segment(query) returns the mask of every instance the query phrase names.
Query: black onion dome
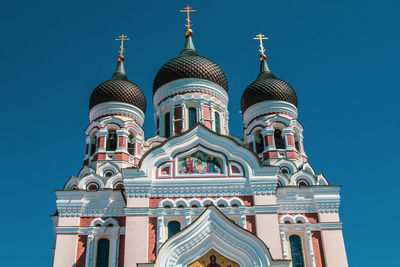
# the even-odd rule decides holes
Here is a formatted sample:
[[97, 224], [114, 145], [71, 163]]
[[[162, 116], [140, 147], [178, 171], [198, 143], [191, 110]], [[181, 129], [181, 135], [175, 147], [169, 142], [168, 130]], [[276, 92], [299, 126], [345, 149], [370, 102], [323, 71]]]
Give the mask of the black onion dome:
[[90, 109], [98, 104], [110, 101], [126, 102], [135, 106], [142, 110], [145, 114], [146, 108], [146, 100], [144, 95], [140, 88], [134, 83], [128, 80], [127, 76], [124, 70], [124, 59], [121, 57], [119, 57], [117, 70], [111, 78], [97, 86], [91, 95], [90, 100], [89, 107]]
[[277, 78], [273, 75], [269, 69], [264, 57], [261, 62], [260, 72], [256, 80], [247, 87], [242, 96], [241, 101], [241, 109], [243, 113], [251, 106], [258, 103], [265, 101], [272, 100], [277, 100], [289, 102], [297, 107], [297, 97], [295, 92], [289, 84], [284, 81]]
[[207, 58], [200, 56], [195, 49], [192, 41], [191, 32], [187, 35], [184, 48], [178, 57], [176, 57], [166, 62], [160, 69], [156, 75], [153, 85], [153, 94], [163, 85], [174, 80], [185, 78], [199, 78], [211, 81], [219, 85], [228, 91], [228, 83], [225, 74], [217, 64]]

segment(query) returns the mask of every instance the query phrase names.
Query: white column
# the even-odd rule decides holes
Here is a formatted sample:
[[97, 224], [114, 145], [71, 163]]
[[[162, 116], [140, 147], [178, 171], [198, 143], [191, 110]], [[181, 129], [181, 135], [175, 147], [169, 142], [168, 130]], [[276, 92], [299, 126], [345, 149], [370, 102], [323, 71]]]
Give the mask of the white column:
[[185, 218], [185, 222], [184, 220], [185, 224], [185, 227], [191, 223], [192, 221], [192, 219], [190, 215], [186, 215]]
[[313, 248], [312, 242], [311, 231], [309, 230], [307, 230], [306, 233], [307, 242], [309, 254], [310, 261], [311, 263], [311, 267], [315, 267], [316, 266], [315, 262], [315, 258]]
[[164, 218], [163, 216], [159, 216], [157, 220], [157, 253], [163, 243], [164, 237]]
[[289, 258], [288, 254], [287, 245], [286, 235], [284, 231], [281, 231], [280, 233], [282, 242], [283, 254], [284, 259], [288, 259]]
[[183, 132], [187, 129], [186, 126], [187, 125], [186, 118], [186, 106], [183, 102], [181, 105], [182, 111], [182, 132]]
[[112, 236], [112, 253], [111, 257], [112, 261], [112, 267], [117, 267], [118, 265], [118, 249], [119, 245], [118, 232]]
[[88, 235], [87, 245], [86, 260], [85, 267], [91, 267], [93, 264], [93, 251], [94, 235], [92, 234], [90, 235]]
[[[215, 122], [215, 111], [211, 103], [209, 104], [210, 108], [210, 117], [211, 129], [214, 131], [216, 131]], [[221, 127], [221, 132], [224, 127], [219, 126]], [[220, 122], [221, 124], [221, 119], [223, 118], [220, 118]], [[221, 115], [220, 117], [222, 117]]]

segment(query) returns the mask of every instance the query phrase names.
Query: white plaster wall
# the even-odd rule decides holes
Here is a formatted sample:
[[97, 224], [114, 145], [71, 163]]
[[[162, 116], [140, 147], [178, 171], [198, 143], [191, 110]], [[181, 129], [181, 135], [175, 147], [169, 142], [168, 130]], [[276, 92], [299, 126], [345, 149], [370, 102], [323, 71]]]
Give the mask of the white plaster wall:
[[319, 213], [319, 221], [322, 222], [336, 222], [340, 221], [339, 214], [337, 213]]
[[254, 205], [276, 205], [276, 196], [274, 195], [255, 195], [254, 198]]
[[127, 201], [127, 207], [149, 207], [149, 199], [147, 198], [128, 198]]
[[128, 216], [126, 220], [126, 224], [125, 257], [125, 266], [137, 266], [136, 263], [143, 263], [148, 262], [148, 238], [149, 234], [148, 225], [148, 216]]
[[325, 230], [321, 231], [323, 246], [327, 267], [344, 267], [348, 266], [347, 258], [345, 248], [343, 237], [342, 230]]
[[280, 237], [278, 218], [277, 214], [256, 214], [256, 225], [257, 235], [266, 245], [269, 249], [273, 259], [283, 259], [283, 255]]
[[78, 236], [74, 234], [58, 234], [56, 238], [55, 250], [54, 261], [54, 267], [69, 267], [74, 266], [76, 256], [78, 240]]
[[79, 226], [80, 217], [59, 217], [58, 221], [58, 225], [56, 225], [60, 227], [65, 226]]

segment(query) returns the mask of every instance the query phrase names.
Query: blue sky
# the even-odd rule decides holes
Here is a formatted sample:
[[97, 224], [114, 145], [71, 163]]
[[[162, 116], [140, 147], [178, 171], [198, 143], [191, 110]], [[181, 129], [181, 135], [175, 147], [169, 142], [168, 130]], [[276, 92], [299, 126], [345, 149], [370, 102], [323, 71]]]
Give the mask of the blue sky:
[[[230, 128], [233, 135], [242, 137], [240, 98], [243, 91], [257, 76], [259, 65], [258, 43], [252, 37], [261, 32], [270, 38], [265, 44], [269, 65], [274, 74], [293, 85], [299, 100], [299, 121], [304, 126], [305, 149], [310, 162], [317, 172], [323, 172], [331, 184], [343, 185], [341, 216], [344, 223], [344, 235], [350, 266], [378, 266], [398, 262], [397, 249], [399, 234], [398, 191], [400, 178], [396, 167], [399, 163], [399, 92], [398, 79], [400, 67], [399, 1], [344, 0], [328, 1], [311, 0], [307, 1], [232, 1], [191, 0], [189, 4], [199, 11], [192, 16], [195, 45], [200, 54], [211, 59], [221, 66], [228, 78], [230, 99]], [[84, 130], [88, 125], [88, 103], [91, 92], [97, 85], [111, 76], [115, 69], [119, 46], [115, 37], [124, 32], [132, 39], [126, 44], [126, 70], [130, 79], [140, 86], [145, 93], [148, 103], [144, 127], [147, 139], [154, 135], [152, 100], [152, 85], [155, 74], [164, 62], [178, 54], [184, 43], [184, 15], [178, 12], [188, 1], [44, 1], [6, 1], [0, 10], [0, 76], [2, 127], [0, 133], [3, 150], [0, 163], [3, 189], [1, 196], [3, 225], [2, 242], [2, 266], [49, 266], [52, 261], [53, 235], [50, 217], [56, 210], [54, 189], [61, 189], [69, 177], [77, 174], [81, 167], [85, 148]]]

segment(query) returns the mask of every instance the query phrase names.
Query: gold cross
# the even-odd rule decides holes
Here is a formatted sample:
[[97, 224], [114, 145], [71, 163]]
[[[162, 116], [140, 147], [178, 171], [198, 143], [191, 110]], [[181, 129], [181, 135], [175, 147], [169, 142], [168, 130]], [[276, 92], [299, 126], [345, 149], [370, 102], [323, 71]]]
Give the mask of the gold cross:
[[260, 54], [265, 57], [265, 53], [264, 55], [265, 49], [263, 45], [263, 40], [265, 40], [269, 38], [267, 37], [266, 37], [262, 34], [261, 33], [255, 36], [257, 37], [252, 39], [257, 40], [261, 41], [260, 42], [260, 50], [258, 50], [262, 53]]
[[192, 25], [193, 27], [193, 25], [189, 23], [191, 23], [190, 16], [190, 12], [195, 12], [198, 10], [193, 10], [191, 6], [190, 8], [189, 5], [182, 10], [179, 11], [182, 12], [186, 12], [187, 14], [187, 19], [186, 17], [187, 24], [185, 24], [185, 25], [189, 30]]
[[120, 56], [123, 56], [123, 54], [125, 51], [124, 47], [123, 44], [124, 46], [124, 41], [130, 40], [130, 38], [127, 38], [127, 36], [123, 34], [117, 37], [120, 37], [114, 40], [122, 41], [121, 42], [120, 49], [119, 53], [120, 51]]

